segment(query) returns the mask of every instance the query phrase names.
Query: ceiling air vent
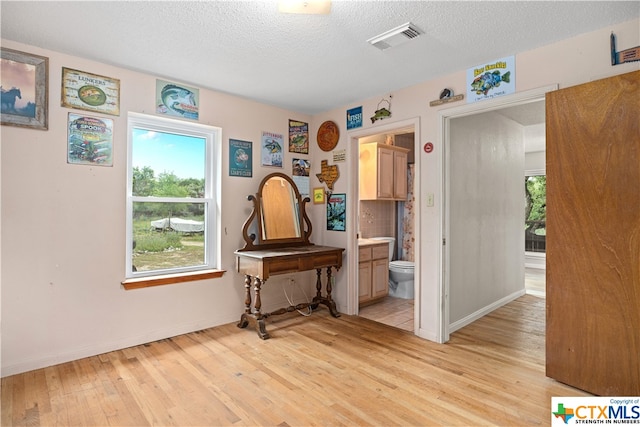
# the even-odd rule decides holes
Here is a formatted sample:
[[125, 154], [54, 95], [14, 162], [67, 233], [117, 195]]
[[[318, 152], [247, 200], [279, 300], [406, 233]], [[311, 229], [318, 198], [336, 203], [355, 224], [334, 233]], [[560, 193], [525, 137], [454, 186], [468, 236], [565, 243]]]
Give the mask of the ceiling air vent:
[[384, 50], [395, 46], [418, 37], [418, 36], [424, 33], [412, 23], [408, 22], [367, 40], [371, 44], [381, 50]]

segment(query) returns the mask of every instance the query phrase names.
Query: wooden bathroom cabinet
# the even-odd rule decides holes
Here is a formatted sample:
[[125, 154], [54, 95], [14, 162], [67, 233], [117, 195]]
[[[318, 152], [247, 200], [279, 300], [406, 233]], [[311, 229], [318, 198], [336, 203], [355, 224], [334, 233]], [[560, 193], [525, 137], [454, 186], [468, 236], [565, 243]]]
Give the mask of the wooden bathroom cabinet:
[[360, 144], [359, 165], [359, 200], [406, 200], [407, 194], [407, 179], [408, 149], [395, 146], [374, 142]]
[[377, 242], [372, 244], [365, 244], [359, 245], [359, 271], [358, 275], [359, 283], [359, 302], [361, 306], [375, 301], [388, 295], [389, 265], [389, 251], [387, 242], [381, 243]]

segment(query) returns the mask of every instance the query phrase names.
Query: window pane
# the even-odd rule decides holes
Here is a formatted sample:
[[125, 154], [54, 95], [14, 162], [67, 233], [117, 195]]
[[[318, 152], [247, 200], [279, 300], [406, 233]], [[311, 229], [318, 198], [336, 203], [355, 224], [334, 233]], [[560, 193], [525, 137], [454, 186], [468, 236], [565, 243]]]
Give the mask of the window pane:
[[137, 272], [170, 269], [206, 265], [204, 236], [206, 203], [137, 202], [133, 202], [133, 241], [132, 264]]
[[525, 228], [525, 251], [545, 253], [546, 249], [546, 176], [542, 175], [540, 176], [525, 176], [525, 183], [526, 207]]
[[133, 196], [178, 197], [202, 198], [205, 194], [205, 172], [206, 138], [178, 134], [161, 132], [138, 128], [134, 128], [132, 134], [133, 141], [132, 150], [133, 184]]

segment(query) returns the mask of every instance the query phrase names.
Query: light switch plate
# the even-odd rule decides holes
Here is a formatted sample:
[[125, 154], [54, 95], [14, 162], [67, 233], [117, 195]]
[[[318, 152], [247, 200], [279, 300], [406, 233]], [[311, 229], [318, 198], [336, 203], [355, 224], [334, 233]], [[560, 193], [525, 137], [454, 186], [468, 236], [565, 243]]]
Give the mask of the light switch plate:
[[434, 194], [432, 193], [428, 193], [427, 196], [426, 203], [427, 207], [433, 207], [434, 205]]

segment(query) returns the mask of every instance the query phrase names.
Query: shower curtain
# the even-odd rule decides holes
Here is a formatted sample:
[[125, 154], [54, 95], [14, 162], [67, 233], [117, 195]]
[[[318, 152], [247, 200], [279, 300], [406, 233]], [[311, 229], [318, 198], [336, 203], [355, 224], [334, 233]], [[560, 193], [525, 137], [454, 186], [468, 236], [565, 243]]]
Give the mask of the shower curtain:
[[414, 205], [415, 201], [414, 192], [414, 164], [409, 164], [407, 177], [408, 183], [408, 192], [406, 201], [397, 203], [397, 214], [399, 219], [397, 232], [398, 240], [398, 259], [414, 262], [414, 245], [415, 241], [414, 234]]

